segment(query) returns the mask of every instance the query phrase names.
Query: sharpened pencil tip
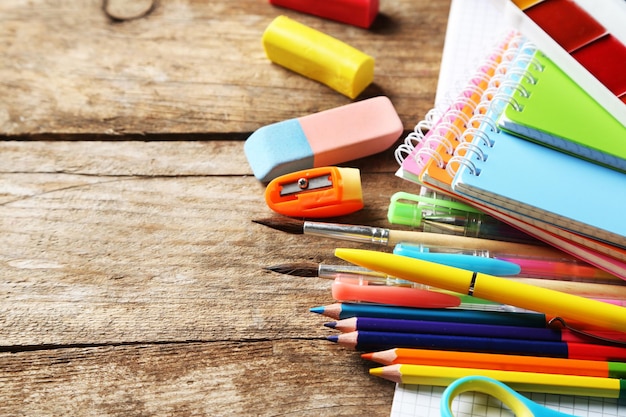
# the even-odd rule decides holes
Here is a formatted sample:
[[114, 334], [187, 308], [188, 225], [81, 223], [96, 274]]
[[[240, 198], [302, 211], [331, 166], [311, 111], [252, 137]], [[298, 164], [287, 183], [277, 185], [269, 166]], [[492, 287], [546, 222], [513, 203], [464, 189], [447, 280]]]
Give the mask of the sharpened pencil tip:
[[369, 371], [370, 375], [377, 376], [381, 376], [383, 373], [383, 369], [382, 367], [378, 367], [376, 368], [370, 368]]
[[335, 343], [338, 343], [339, 340], [339, 336], [337, 335], [330, 335], [332, 336], [328, 336], [327, 339], [328, 340]]
[[326, 309], [322, 306], [318, 307], [316, 307], [310, 308], [310, 312], [316, 313], [317, 314], [324, 314], [325, 310]]
[[333, 322], [330, 322], [324, 323], [325, 328], [326, 327], [332, 328], [334, 329], [336, 325], [336, 323], [334, 320]]
[[368, 360], [372, 360], [373, 358], [373, 353], [363, 353], [362, 355], [361, 353], [361, 358]]

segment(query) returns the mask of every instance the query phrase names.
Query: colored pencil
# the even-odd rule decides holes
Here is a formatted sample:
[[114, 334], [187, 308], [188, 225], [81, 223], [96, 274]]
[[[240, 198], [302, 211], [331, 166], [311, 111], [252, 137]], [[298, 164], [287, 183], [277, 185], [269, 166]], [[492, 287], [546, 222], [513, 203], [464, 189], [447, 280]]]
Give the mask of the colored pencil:
[[339, 249], [334, 252], [336, 256], [352, 263], [400, 278], [439, 288], [444, 289], [530, 310], [561, 317], [567, 320], [573, 320], [608, 329], [626, 332], [626, 308], [619, 306], [532, 285], [514, 282], [507, 279], [397, 255], [376, 251], [356, 249]]
[[547, 373], [568, 375], [589, 376], [608, 378], [626, 378], [626, 363], [589, 360], [514, 355], [422, 349], [396, 348], [388, 350], [361, 354], [362, 358], [385, 365], [404, 364], [459, 367], [525, 372]]
[[[406, 333], [439, 334], [457, 336], [488, 337], [510, 339], [522, 339], [538, 341], [554, 341], [574, 343], [592, 343], [600, 341], [583, 335], [577, 334], [567, 329], [545, 328], [483, 324], [448, 322], [362, 317], [354, 317], [324, 324], [324, 325], [344, 332], [363, 331]], [[606, 331], [596, 333], [599, 337], [615, 341], [626, 342], [626, 333]]]
[[468, 351], [488, 353], [540, 356], [575, 359], [608, 361], [606, 360], [626, 361], [626, 347], [595, 344], [538, 341], [530, 340], [477, 337], [383, 332], [360, 331], [327, 336], [328, 340], [350, 349], [361, 351], [376, 351], [399, 347], [406, 348], [413, 348]]
[[544, 314], [527, 312], [509, 312], [454, 309], [422, 309], [371, 304], [343, 303], [336, 303], [329, 305], [311, 308], [310, 311], [337, 320], [353, 317], [368, 317], [391, 318], [413, 320], [423, 320], [445, 322], [454, 322], [534, 327], [546, 327], [547, 319]]
[[609, 398], [624, 398], [626, 394], [626, 389], [622, 390], [622, 386], [626, 387], [626, 381], [621, 379], [541, 373], [491, 370], [472, 368], [461, 368], [437, 366], [415, 365], [407, 365], [401, 364], [369, 369], [370, 374], [398, 383], [440, 386], [446, 386], [458, 379], [467, 376], [483, 376], [495, 379], [519, 391], [555, 394], [589, 396]]

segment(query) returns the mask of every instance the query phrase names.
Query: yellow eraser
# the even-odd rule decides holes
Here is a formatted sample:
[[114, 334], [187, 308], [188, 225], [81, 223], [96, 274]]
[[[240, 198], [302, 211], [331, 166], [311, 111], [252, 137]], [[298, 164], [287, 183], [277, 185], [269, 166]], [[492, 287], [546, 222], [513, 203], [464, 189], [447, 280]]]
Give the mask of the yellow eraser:
[[373, 81], [374, 73], [374, 58], [334, 38], [284, 16], [277, 16], [265, 30], [262, 40], [266, 55], [273, 62], [311, 79], [318, 81], [351, 98], [355, 98]]

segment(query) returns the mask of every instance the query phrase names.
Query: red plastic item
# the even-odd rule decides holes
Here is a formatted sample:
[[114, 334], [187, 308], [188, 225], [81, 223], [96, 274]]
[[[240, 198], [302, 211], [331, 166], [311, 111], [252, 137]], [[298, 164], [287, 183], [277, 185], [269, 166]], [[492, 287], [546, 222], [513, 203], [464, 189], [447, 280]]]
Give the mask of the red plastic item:
[[525, 10], [525, 13], [548, 34], [565, 50], [570, 53], [584, 46], [606, 34], [607, 30], [583, 9], [571, 0], [552, 0], [548, 1], [543, 1]]
[[608, 88], [612, 92], [618, 97], [626, 93], [626, 46], [617, 39], [611, 35], [606, 35], [601, 38], [572, 53], [572, 56]]
[[369, 28], [379, 12], [379, 0], [269, 0], [269, 3], [273, 5], [287, 8], [301, 12], [344, 23], [364, 28]]

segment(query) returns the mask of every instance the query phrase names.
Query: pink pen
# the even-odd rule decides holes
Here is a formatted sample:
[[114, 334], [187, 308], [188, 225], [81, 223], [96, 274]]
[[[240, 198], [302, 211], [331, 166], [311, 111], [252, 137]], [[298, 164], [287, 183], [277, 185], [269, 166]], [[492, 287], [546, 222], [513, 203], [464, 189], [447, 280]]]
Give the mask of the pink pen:
[[567, 259], [522, 258], [507, 254], [503, 254], [496, 257], [498, 259], [514, 263], [520, 266], [521, 270], [518, 275], [519, 277], [554, 279], [572, 281], [580, 281], [611, 284], [623, 284], [624, 282], [620, 278], [584, 262]]
[[432, 291], [426, 289], [396, 286], [382, 285], [369, 285], [369, 282], [360, 278], [344, 276], [340, 276], [334, 279], [332, 286], [332, 297], [339, 302], [364, 302], [393, 305], [406, 307], [429, 308], [437, 308], [458, 307], [461, 302], [460, 298], [455, 295]]

